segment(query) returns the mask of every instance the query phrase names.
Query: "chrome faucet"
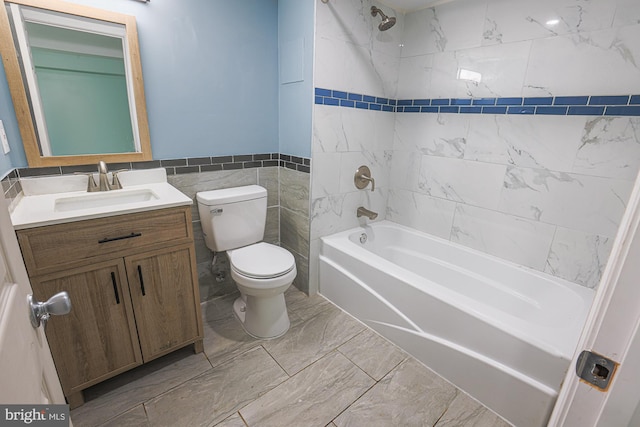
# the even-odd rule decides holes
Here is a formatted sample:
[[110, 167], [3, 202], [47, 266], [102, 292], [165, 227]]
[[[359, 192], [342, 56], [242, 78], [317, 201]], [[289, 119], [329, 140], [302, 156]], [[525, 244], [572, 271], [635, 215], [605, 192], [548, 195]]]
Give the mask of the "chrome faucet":
[[108, 178], [108, 169], [106, 163], [103, 161], [99, 161], [98, 166], [99, 182], [97, 185], [94, 179], [93, 174], [88, 174], [88, 181], [87, 190], [88, 192], [107, 191], [118, 189], [123, 189], [117, 175], [119, 171], [112, 172], [112, 181], [113, 182], [109, 183]]
[[105, 162], [101, 160], [98, 164], [99, 182], [99, 187], [98, 191], [107, 191], [111, 190], [111, 187], [108, 181], [108, 176], [107, 178], [108, 171], [107, 166]]
[[357, 208], [357, 217], [360, 217], [365, 216], [371, 220], [375, 220], [377, 218], [378, 214], [365, 208], [361, 206]]

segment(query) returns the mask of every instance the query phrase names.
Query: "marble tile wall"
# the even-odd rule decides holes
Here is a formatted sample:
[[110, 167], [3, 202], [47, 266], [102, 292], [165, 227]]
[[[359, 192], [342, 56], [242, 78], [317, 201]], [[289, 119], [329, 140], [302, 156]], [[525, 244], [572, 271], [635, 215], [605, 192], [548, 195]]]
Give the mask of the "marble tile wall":
[[[320, 237], [359, 225], [353, 211], [360, 205], [379, 211], [379, 219], [389, 219], [592, 288], [597, 286], [640, 164], [640, 119], [636, 117], [437, 114], [397, 114], [315, 104], [312, 154], [314, 161], [311, 180], [310, 291], [318, 288], [316, 263]], [[400, 99], [535, 97], [628, 95], [638, 92], [636, 82], [640, 80], [640, 3], [627, 0], [544, 0], [537, 2], [522, 0], [481, 0], [473, 2], [453, 2], [403, 15], [387, 10], [398, 17], [398, 25], [385, 33], [378, 32], [368, 13], [372, 3], [353, 0], [319, 5], [317, 10], [315, 87]], [[359, 161], [370, 166], [379, 186], [375, 193], [354, 190], [351, 176]], [[477, 79], [465, 79], [463, 71], [470, 71]]]
[[[403, 16], [387, 6], [372, 0], [332, 0], [325, 4], [318, 4], [316, 11], [315, 63], [314, 86], [367, 94], [382, 97], [395, 97], [403, 24]], [[389, 30], [382, 32], [378, 30], [379, 17], [372, 17], [370, 12], [372, 5], [381, 8], [386, 15], [398, 17], [396, 25]]]
[[[592, 118], [497, 116], [488, 121], [483, 117], [441, 115], [428, 118], [404, 114], [396, 119], [396, 141], [392, 174], [394, 197], [404, 198], [405, 202], [388, 206], [395, 219], [411, 214], [399, 208], [409, 202], [403, 191], [409, 191], [448, 201], [495, 210], [528, 219], [575, 229], [608, 237], [614, 236], [640, 164], [638, 145], [640, 118]], [[448, 231], [430, 224], [431, 231], [446, 238]], [[453, 205], [439, 202], [442, 210]]]
[[[533, 2], [522, 0], [480, 0], [472, 2], [453, 2], [408, 14], [405, 19], [403, 45], [398, 86], [398, 98], [435, 98], [517, 96], [596, 95], [626, 94], [640, 77], [638, 62], [640, 47], [636, 41], [640, 33], [640, 8], [637, 2], [625, 0], [544, 0]], [[462, 69], [481, 74], [480, 82], [458, 78], [458, 72]]]
[[[640, 118], [634, 117], [407, 114], [396, 114], [391, 179], [386, 218], [592, 288], [597, 286], [640, 165]], [[397, 94], [398, 98], [423, 98], [615, 95], [636, 92], [640, 74], [640, 3], [625, 1], [546, 0], [538, 2], [519, 0], [490, 0], [473, 2], [454, 2], [406, 15]], [[460, 69], [481, 74], [481, 82], [458, 79]]]
[[[363, 206], [378, 213], [380, 219], [385, 217], [393, 143], [394, 115], [384, 112], [314, 105], [311, 181], [309, 291], [313, 295], [318, 289], [317, 267], [320, 237], [357, 226], [365, 220], [356, 218], [356, 207]], [[361, 93], [379, 97], [395, 98], [399, 66], [404, 16], [385, 5], [367, 0], [340, 0], [318, 5], [316, 19], [316, 40], [314, 85], [348, 92]], [[361, 165], [368, 165], [376, 182], [375, 191], [357, 189], [353, 182], [354, 172]], [[372, 6], [380, 7], [387, 15], [397, 17], [396, 25], [383, 33], [378, 30], [379, 18], [371, 16], [370, 10]]]

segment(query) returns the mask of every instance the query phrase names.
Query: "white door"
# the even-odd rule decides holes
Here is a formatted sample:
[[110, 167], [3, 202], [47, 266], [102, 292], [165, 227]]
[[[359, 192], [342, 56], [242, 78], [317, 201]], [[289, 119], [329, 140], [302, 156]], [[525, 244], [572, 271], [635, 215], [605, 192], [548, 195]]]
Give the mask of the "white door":
[[30, 323], [27, 298], [32, 291], [14, 231], [10, 221], [6, 200], [0, 195], [0, 276], [1, 280], [0, 297], [0, 404], [64, 404], [65, 400], [45, 335], [42, 326], [35, 330]]
[[[616, 238], [611, 256], [598, 290], [574, 359], [565, 379], [548, 426], [561, 427], [613, 427], [640, 426], [640, 326], [640, 181], [637, 180], [626, 212]], [[578, 378], [575, 372], [577, 354], [583, 350], [589, 350], [619, 363], [607, 391], [602, 391], [589, 385]]]

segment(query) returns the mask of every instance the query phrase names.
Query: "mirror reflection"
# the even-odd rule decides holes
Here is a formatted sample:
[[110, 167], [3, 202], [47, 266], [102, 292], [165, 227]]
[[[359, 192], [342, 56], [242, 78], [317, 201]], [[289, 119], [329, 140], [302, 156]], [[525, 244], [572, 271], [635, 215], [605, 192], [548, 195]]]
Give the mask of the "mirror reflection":
[[7, 47], [7, 37], [11, 38], [15, 62], [13, 70], [9, 61], [5, 61], [5, 67], [15, 105], [25, 104], [25, 114], [20, 118], [20, 108], [16, 108], [24, 144], [30, 166], [36, 166], [93, 163], [96, 157], [112, 162], [123, 161], [150, 160], [151, 157], [135, 21], [132, 17], [67, 3], [47, 2], [49, 9], [28, 6], [30, 0], [13, 0], [4, 4], [10, 32], [2, 35], [2, 44]]

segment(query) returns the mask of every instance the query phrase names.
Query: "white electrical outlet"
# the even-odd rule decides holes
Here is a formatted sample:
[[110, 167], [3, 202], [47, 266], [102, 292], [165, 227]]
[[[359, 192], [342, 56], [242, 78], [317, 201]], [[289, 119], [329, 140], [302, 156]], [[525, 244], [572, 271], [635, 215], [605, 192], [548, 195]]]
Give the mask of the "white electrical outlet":
[[9, 144], [4, 127], [3, 123], [0, 119], [0, 141], [1, 141], [4, 154], [8, 154], [10, 152], [10, 148]]

